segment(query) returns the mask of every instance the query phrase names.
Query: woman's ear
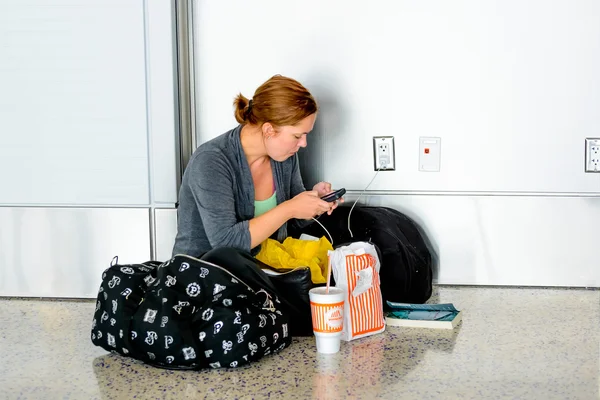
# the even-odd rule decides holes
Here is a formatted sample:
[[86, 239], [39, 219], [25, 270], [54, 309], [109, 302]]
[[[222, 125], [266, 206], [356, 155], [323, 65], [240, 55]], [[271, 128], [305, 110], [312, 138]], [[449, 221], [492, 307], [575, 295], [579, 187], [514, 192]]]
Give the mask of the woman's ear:
[[276, 134], [275, 128], [274, 128], [272, 124], [267, 122], [262, 125], [262, 129], [263, 137], [267, 139], [268, 139], [275, 136]]

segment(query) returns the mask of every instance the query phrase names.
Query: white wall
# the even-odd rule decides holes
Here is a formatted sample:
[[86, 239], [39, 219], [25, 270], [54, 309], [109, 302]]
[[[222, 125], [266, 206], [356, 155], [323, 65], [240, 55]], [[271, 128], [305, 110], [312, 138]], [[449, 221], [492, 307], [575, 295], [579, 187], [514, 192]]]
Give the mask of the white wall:
[[[231, 103], [238, 90], [250, 97], [257, 86], [276, 72], [299, 79], [317, 96], [322, 108], [315, 131], [309, 137], [309, 148], [302, 156], [307, 184], [321, 178], [355, 191], [363, 189], [373, 175], [372, 136], [393, 135], [396, 142], [396, 172], [382, 172], [373, 183], [369, 201], [401, 209], [421, 222], [439, 256], [439, 283], [600, 286], [600, 272], [595, 254], [595, 224], [600, 224], [600, 175], [584, 173], [584, 137], [600, 137], [600, 23], [600, 3], [592, 0], [564, 1], [434, 1], [430, 2], [378, 0], [359, 4], [338, 0], [323, 2], [312, 0], [296, 3], [265, 0], [252, 2], [203, 0], [196, 3], [195, 24], [199, 144], [235, 126]], [[442, 164], [440, 173], [418, 172], [418, 136], [442, 137]]]
[[147, 261], [154, 254], [167, 254], [174, 238], [160, 231], [160, 227], [172, 228], [160, 218], [160, 226], [155, 226], [154, 208], [173, 211], [176, 200], [176, 139], [174, 47], [172, 1], [154, 0], [7, 0], [0, 3], [0, 296], [51, 296], [94, 297], [103, 271], [116, 254], [122, 263]]
[[[119, 0], [70, 2], [39, 0], [21, 1], [3, 1], [0, 8], [0, 181], [11, 190], [0, 190], [0, 205], [44, 204], [61, 205], [131, 205], [150, 204], [154, 199], [173, 204], [176, 200], [174, 96], [170, 1]], [[151, 185], [158, 189], [151, 198]], [[158, 148], [161, 153], [151, 154]]]
[[[8, 204], [39, 203], [143, 204], [149, 202], [148, 175], [148, 148], [145, 112], [145, 77], [144, 16], [138, 1], [93, 3], [85, 7], [65, 6], [58, 2], [35, 1], [3, 3], [0, 15], [0, 47], [2, 51], [2, 72], [0, 82], [3, 91], [0, 113], [2, 145], [0, 149], [0, 172], [2, 179], [13, 190], [2, 190], [0, 201]], [[107, 21], [112, 21], [112, 29], [107, 29]]]

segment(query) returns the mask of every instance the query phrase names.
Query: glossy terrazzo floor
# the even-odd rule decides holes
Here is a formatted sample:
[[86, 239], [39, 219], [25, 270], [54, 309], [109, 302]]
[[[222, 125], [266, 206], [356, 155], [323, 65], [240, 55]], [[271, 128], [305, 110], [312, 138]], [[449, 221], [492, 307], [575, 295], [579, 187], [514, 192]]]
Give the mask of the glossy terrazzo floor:
[[333, 356], [316, 356], [313, 338], [297, 339], [291, 348], [251, 366], [236, 370], [216, 370], [196, 372], [176, 372], [157, 369], [107, 353], [91, 345], [89, 331], [95, 303], [87, 301], [0, 300], [0, 398], [13, 399], [314, 399], [495, 399], [599, 399], [600, 317], [600, 292], [595, 290], [474, 288], [439, 287], [431, 302], [452, 302], [464, 312], [462, 324], [453, 332], [389, 327], [386, 333], [350, 343], [343, 343], [341, 352]]

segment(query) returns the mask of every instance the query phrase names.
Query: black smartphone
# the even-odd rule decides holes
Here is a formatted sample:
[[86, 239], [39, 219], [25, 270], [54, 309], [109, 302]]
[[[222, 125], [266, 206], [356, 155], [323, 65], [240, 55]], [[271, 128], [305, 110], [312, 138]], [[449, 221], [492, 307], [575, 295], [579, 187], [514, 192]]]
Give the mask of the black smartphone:
[[342, 188], [338, 190], [321, 197], [322, 200], [329, 202], [333, 202], [337, 200], [343, 196], [346, 192], [345, 188]]

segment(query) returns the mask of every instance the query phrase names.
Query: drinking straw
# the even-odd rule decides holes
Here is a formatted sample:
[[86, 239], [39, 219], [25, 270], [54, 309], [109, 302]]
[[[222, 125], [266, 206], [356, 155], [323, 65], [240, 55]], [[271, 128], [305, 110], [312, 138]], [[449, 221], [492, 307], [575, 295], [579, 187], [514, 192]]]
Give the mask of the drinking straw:
[[326, 291], [327, 295], [329, 293], [330, 281], [331, 274], [332, 270], [331, 265], [331, 258], [332, 257], [328, 256], [327, 276]]

